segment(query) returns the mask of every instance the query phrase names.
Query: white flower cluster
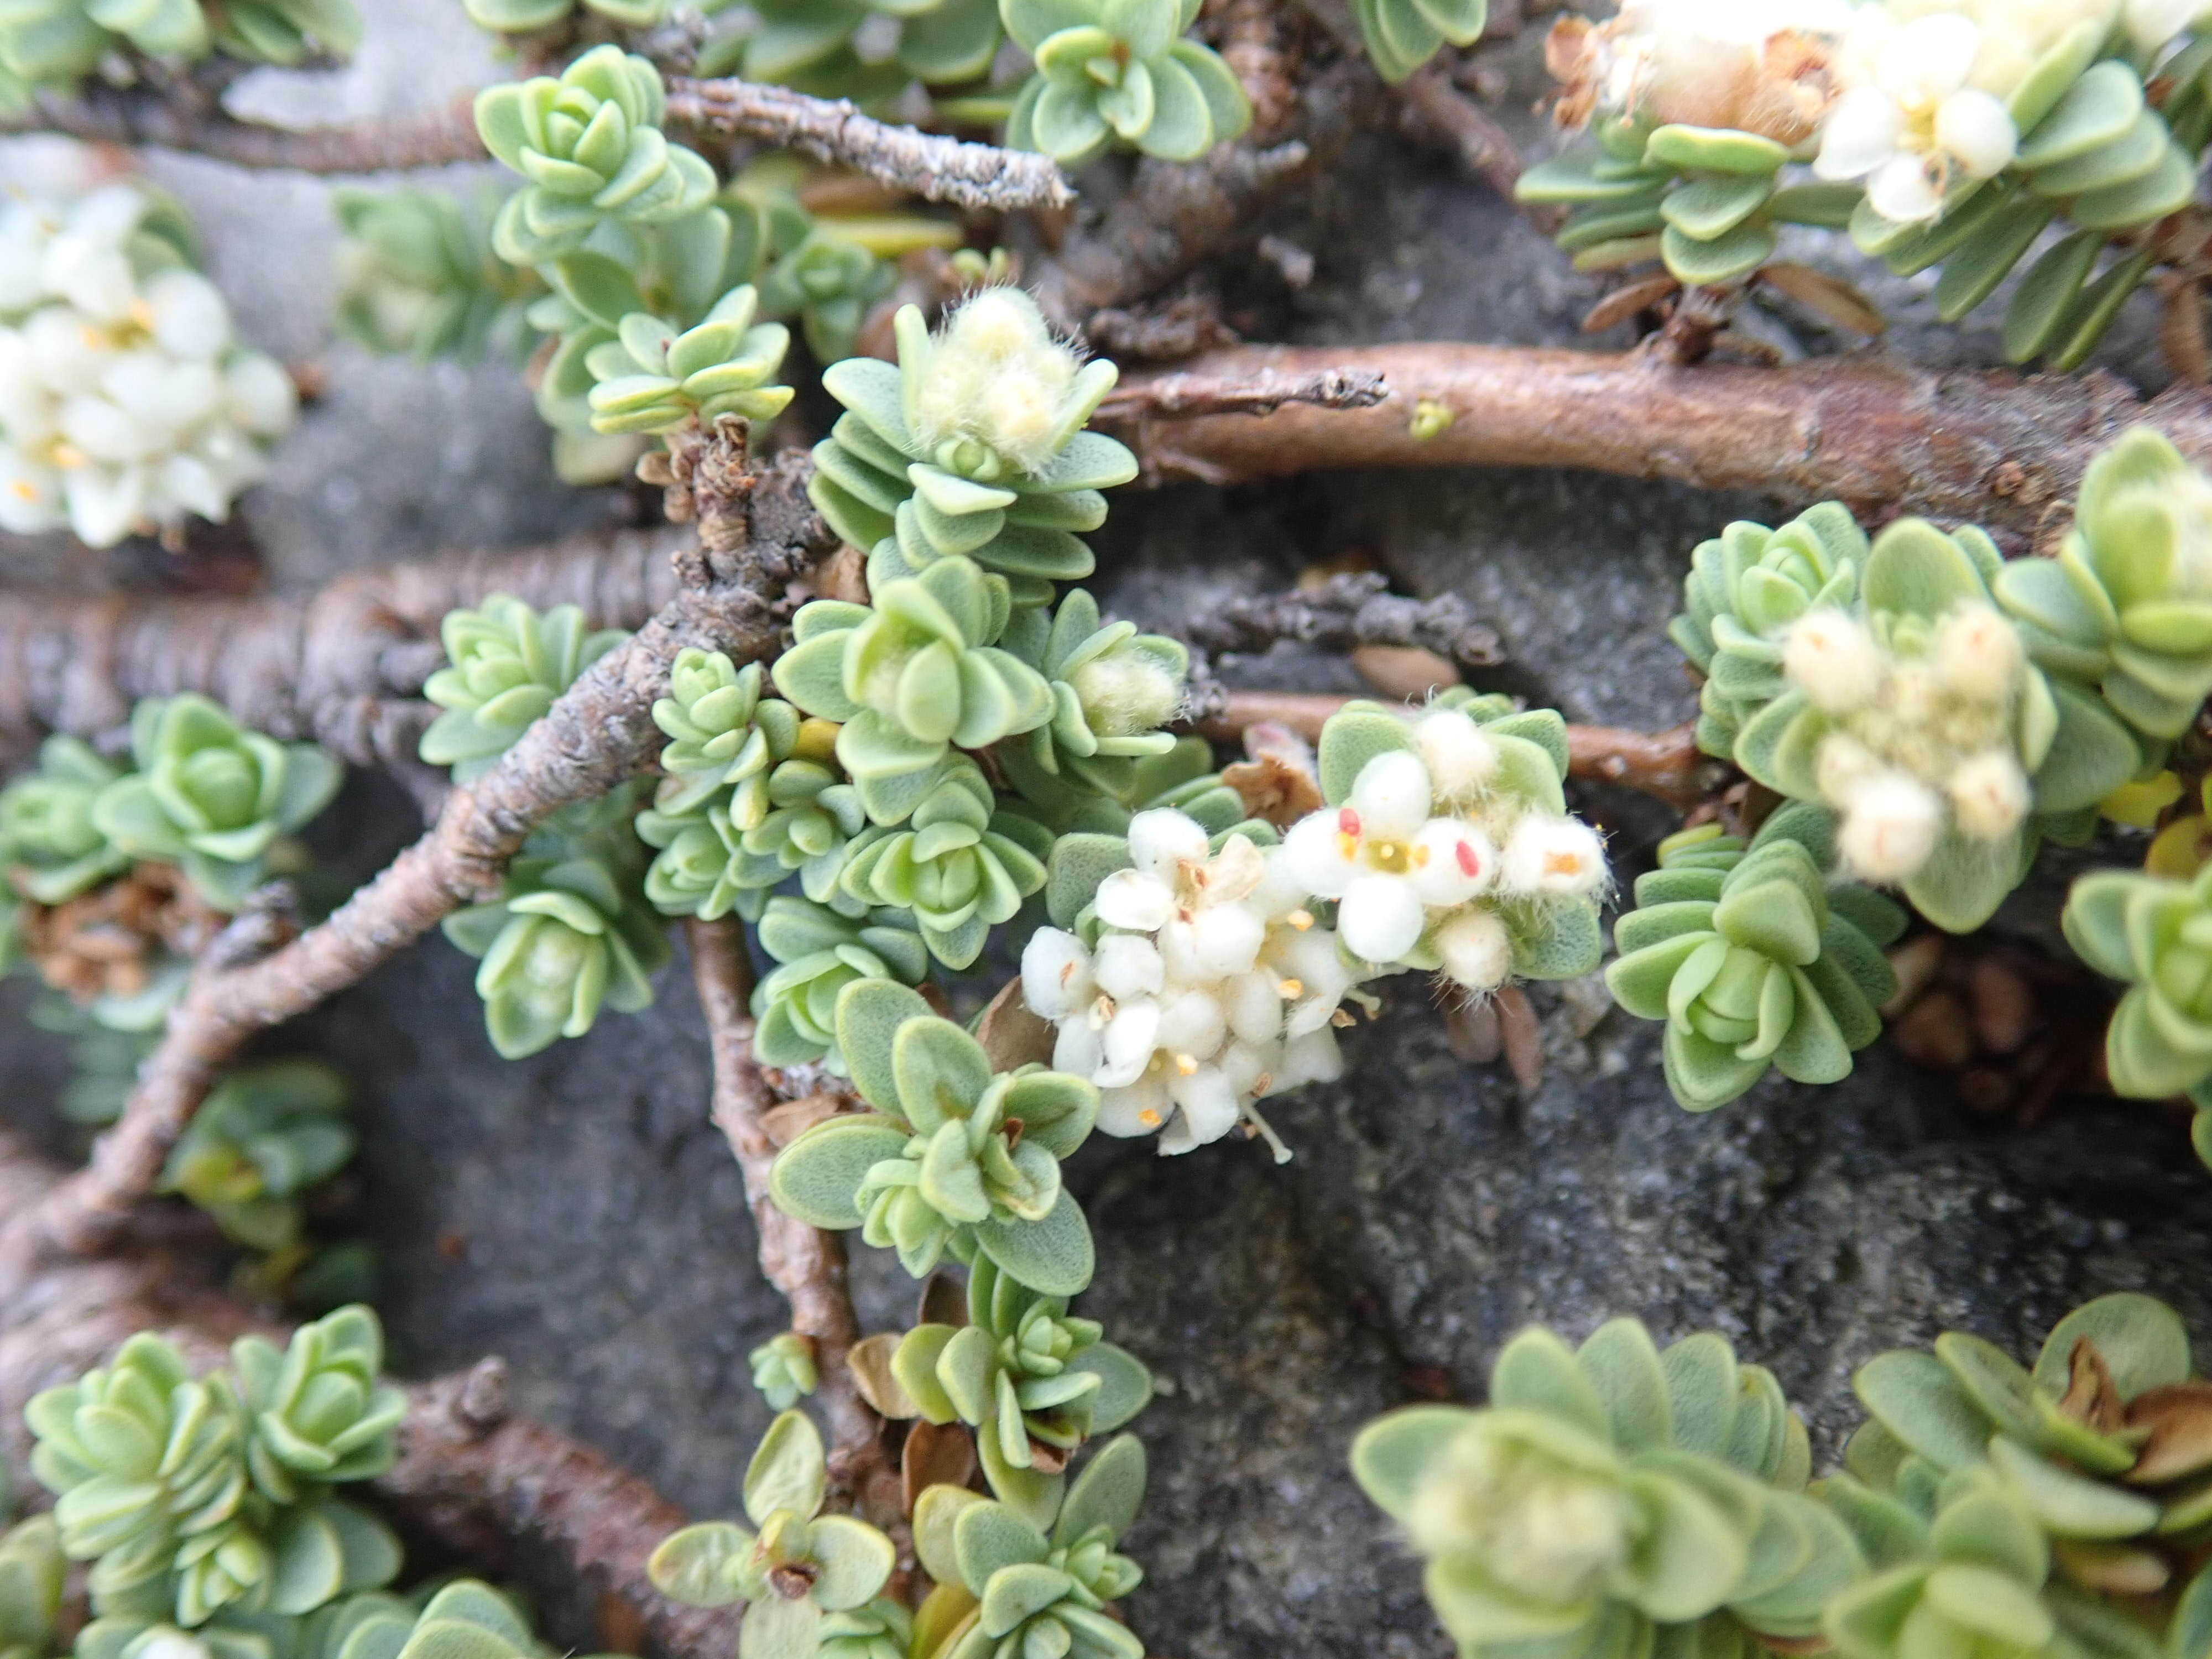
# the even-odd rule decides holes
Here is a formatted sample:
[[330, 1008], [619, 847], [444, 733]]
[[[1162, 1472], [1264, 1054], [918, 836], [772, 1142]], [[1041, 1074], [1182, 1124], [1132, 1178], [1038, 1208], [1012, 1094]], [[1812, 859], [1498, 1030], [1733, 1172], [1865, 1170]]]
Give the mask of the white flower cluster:
[[[1103, 1091], [1098, 1127], [1125, 1137], [1162, 1130], [1162, 1152], [1180, 1152], [1220, 1138], [1243, 1118], [1266, 1133], [1252, 1106], [1260, 1098], [1341, 1074], [1333, 1026], [1347, 1019], [1340, 1006], [1363, 981], [1402, 967], [1433, 967], [1475, 993], [1495, 991], [1511, 975], [1513, 944], [1505, 914], [1589, 899], [1607, 879], [1601, 838], [1579, 820], [1528, 807], [1504, 787], [1497, 743], [1467, 714], [1437, 708], [1417, 717], [1414, 750], [1381, 753], [1363, 768], [1346, 803], [1302, 818], [1279, 847], [1262, 851], [1237, 835], [1212, 855], [1204, 828], [1182, 813], [1163, 809], [1138, 814], [1128, 832], [1133, 866], [1102, 882], [1094, 904], [1103, 927], [1095, 948], [1062, 930], [1041, 929], [1024, 952], [1024, 996], [1030, 1010], [1058, 1026], [1054, 1067], [1091, 1079]], [[1309, 906], [1322, 899], [1337, 902], [1336, 930], [1319, 927]]]
[[1332, 1026], [1358, 976], [1288, 882], [1279, 848], [1264, 854], [1243, 836], [1233, 836], [1212, 855], [1204, 828], [1180, 811], [1163, 808], [1137, 814], [1128, 831], [1133, 867], [1109, 876], [1096, 897], [1103, 928], [1094, 949], [1062, 930], [1041, 928], [1024, 951], [1024, 997], [1031, 1011], [1058, 1025], [1054, 1067], [1092, 1079], [1103, 1090], [1098, 1127], [1130, 1138], [1160, 1131], [1162, 1153], [1183, 1152], [1224, 1136], [1243, 1118], [1266, 1133], [1252, 1103], [1310, 1081], [1334, 1080], [1342, 1069]]
[[267, 446], [289, 431], [297, 418], [296, 392], [283, 368], [268, 356], [237, 345], [223, 298], [204, 276], [173, 263], [151, 269], [138, 228], [152, 204], [138, 189], [112, 183], [66, 206], [27, 199], [0, 205], [0, 528], [22, 534], [67, 528], [91, 547], [111, 546], [131, 533], [179, 528], [187, 513], [220, 522], [238, 494], [264, 474]]
[[2020, 827], [2031, 806], [2030, 785], [2012, 744], [2014, 714], [2030, 669], [2014, 624], [1987, 605], [1970, 603], [1943, 617], [1925, 654], [1907, 656], [1885, 650], [1861, 622], [1839, 611], [1814, 611], [1800, 620], [1785, 641], [1784, 667], [1790, 680], [1832, 722], [1815, 759], [1823, 799], [1841, 815], [1838, 847], [1847, 872], [1872, 883], [1907, 881], [1928, 864], [1948, 822], [1971, 839], [1997, 842]]

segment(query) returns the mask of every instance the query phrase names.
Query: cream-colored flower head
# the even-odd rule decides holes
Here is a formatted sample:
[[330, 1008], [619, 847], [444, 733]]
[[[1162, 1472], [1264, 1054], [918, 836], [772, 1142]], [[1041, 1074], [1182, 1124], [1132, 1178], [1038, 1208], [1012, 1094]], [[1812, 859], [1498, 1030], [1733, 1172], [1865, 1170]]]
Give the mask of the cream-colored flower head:
[[1104, 359], [1085, 363], [1075, 347], [1054, 338], [1035, 301], [1019, 289], [997, 286], [981, 289], [954, 312], [927, 348], [909, 410], [917, 438], [949, 469], [975, 477], [991, 470], [962, 452], [963, 445], [977, 445], [1007, 465], [1027, 474], [1042, 473], [1115, 383], [1118, 371]]

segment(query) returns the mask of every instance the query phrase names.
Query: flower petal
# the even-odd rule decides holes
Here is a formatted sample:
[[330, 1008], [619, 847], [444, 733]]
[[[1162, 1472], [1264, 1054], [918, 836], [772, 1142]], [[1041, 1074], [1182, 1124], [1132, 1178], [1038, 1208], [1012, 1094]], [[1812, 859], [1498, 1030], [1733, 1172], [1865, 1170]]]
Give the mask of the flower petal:
[[1139, 870], [1123, 870], [1108, 876], [1099, 887], [1095, 902], [1099, 918], [1109, 926], [1141, 933], [1157, 931], [1173, 915], [1176, 907], [1172, 889], [1158, 877]]
[[1379, 963], [1395, 963], [1412, 950], [1419, 941], [1425, 922], [1425, 908], [1411, 882], [1401, 877], [1367, 873], [1352, 882], [1340, 909], [1340, 932], [1346, 947], [1361, 959]]
[[1364, 838], [1407, 840], [1413, 836], [1430, 815], [1431, 791], [1427, 769], [1418, 756], [1405, 750], [1380, 754], [1365, 763], [1354, 784], [1349, 803], [1359, 817], [1358, 834]]

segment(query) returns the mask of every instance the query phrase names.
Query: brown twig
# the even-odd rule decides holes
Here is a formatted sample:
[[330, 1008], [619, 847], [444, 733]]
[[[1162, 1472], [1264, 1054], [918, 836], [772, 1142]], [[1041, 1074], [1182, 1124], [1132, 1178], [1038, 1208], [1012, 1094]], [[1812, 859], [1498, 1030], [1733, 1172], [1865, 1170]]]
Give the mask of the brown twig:
[[1100, 407], [1100, 422], [1119, 423], [1154, 419], [1180, 419], [1233, 414], [1266, 417], [1290, 403], [1334, 410], [1368, 409], [1382, 403], [1389, 392], [1381, 374], [1358, 369], [1325, 368], [1292, 377], [1266, 368], [1247, 380], [1229, 380], [1216, 374], [1170, 370], [1149, 374], [1116, 388]]
[[[374, 1483], [378, 1492], [408, 1524], [465, 1552], [481, 1543], [487, 1522], [508, 1534], [528, 1533], [555, 1545], [579, 1571], [601, 1580], [632, 1603], [653, 1638], [666, 1651], [702, 1655], [734, 1650], [736, 1609], [708, 1613], [680, 1607], [653, 1590], [644, 1566], [653, 1547], [687, 1518], [649, 1485], [556, 1430], [507, 1414], [503, 1364], [493, 1358], [457, 1376], [410, 1387], [398, 1464]], [[27, 1468], [28, 1443], [21, 1413], [30, 1395], [103, 1363], [138, 1330], [159, 1330], [177, 1344], [196, 1371], [224, 1364], [228, 1342], [255, 1328], [282, 1340], [285, 1333], [261, 1327], [246, 1310], [210, 1291], [196, 1264], [156, 1251], [121, 1257], [44, 1262], [34, 1273], [0, 1263], [0, 1451], [19, 1473]], [[0, 1133], [0, 1212], [17, 1213], [46, 1201], [65, 1177], [11, 1137]]]
[[[2128, 424], [2156, 422], [2192, 458], [2212, 460], [2212, 395], [2180, 386], [2148, 402], [2107, 374], [2061, 376], [1924, 368], [1874, 355], [1821, 360], [1778, 368], [1716, 364], [1677, 368], [1644, 353], [1613, 355], [1446, 343], [1346, 348], [1247, 346], [1211, 355], [1175, 372], [1242, 382], [1267, 369], [1291, 377], [1332, 368], [1381, 374], [1390, 395], [1368, 410], [1330, 410], [1289, 404], [1262, 422], [1233, 415], [1121, 427], [1149, 477], [1233, 484], [1323, 467], [1476, 465], [1568, 467], [1761, 493], [1796, 504], [1838, 498], [1869, 519], [1906, 510], [1976, 521], [2024, 542], [2073, 495], [2088, 459]], [[1451, 417], [1442, 431], [1413, 419], [1425, 404]]]
[[763, 1120], [775, 1097], [753, 1053], [754, 1021], [748, 1007], [754, 977], [742, 927], [733, 918], [714, 921], [688, 921], [685, 925], [696, 989], [710, 1034], [714, 1072], [713, 1117], [737, 1158], [757, 1233], [763, 1273], [791, 1304], [793, 1332], [811, 1340], [819, 1382], [817, 1395], [831, 1430], [830, 1466], [834, 1489], [842, 1504], [882, 1522], [899, 1518], [899, 1474], [886, 1449], [884, 1421], [860, 1395], [845, 1359], [861, 1334], [847, 1281], [847, 1256], [842, 1237], [794, 1220], [775, 1205], [769, 1191], [769, 1173], [777, 1149]]
[[291, 170], [321, 174], [357, 174], [483, 161], [487, 154], [476, 130], [469, 96], [433, 111], [330, 128], [289, 129], [241, 120], [214, 109], [194, 109], [145, 89], [110, 89], [90, 83], [78, 99], [35, 94], [27, 112], [0, 118], [0, 133], [52, 131], [92, 142], [172, 149], [202, 155], [245, 168]]
[[857, 170], [885, 184], [970, 210], [1007, 210], [1036, 207], [1065, 208], [1075, 198], [1057, 166], [1048, 157], [922, 133], [911, 127], [890, 125], [863, 114], [850, 101], [817, 99], [782, 88], [738, 81], [674, 79], [668, 83], [668, 122], [758, 138]]
[[1724, 768], [1696, 748], [1693, 725], [1685, 724], [1656, 734], [1620, 728], [1569, 726], [1570, 775], [1585, 780], [1618, 784], [1660, 799], [1686, 812], [1714, 795], [1725, 776]]
[[563, 804], [600, 796], [643, 768], [661, 739], [648, 714], [678, 651], [689, 645], [723, 650], [744, 662], [776, 650], [781, 635], [769, 607], [785, 583], [831, 550], [834, 540], [796, 491], [802, 469], [787, 465], [769, 476], [750, 503], [752, 542], [743, 552], [700, 560], [707, 586], [683, 592], [631, 641], [594, 663], [486, 775], [453, 793], [431, 830], [320, 925], [253, 961], [237, 960], [253, 947], [277, 945], [264, 929], [202, 962], [155, 1052], [145, 1061], [121, 1120], [97, 1143], [88, 1167], [0, 1228], [0, 1264], [99, 1249], [154, 1181], [170, 1148], [220, 1071], [251, 1034], [302, 1012], [360, 979], [462, 904], [495, 890], [504, 865], [538, 823]]
[[[1718, 782], [1718, 766], [1696, 750], [1688, 725], [1654, 734], [1616, 728], [1569, 725], [1570, 776], [1634, 788], [1686, 811], [1706, 800]], [[1334, 695], [1226, 690], [1218, 713], [1195, 721], [1200, 734], [1217, 741], [1240, 741], [1247, 729], [1263, 721], [1277, 722], [1310, 741], [1317, 741], [1325, 722], [1353, 698]]]
[[427, 674], [445, 662], [438, 628], [444, 613], [504, 590], [541, 609], [574, 602], [595, 628], [641, 626], [678, 592], [669, 555], [685, 539], [679, 532], [597, 533], [522, 552], [465, 554], [350, 573], [311, 596], [243, 599], [107, 598], [66, 602], [0, 594], [0, 731], [18, 747], [49, 729], [92, 737], [124, 726], [137, 698], [195, 690], [223, 704], [243, 723], [281, 738], [314, 738], [352, 764], [395, 769], [413, 760], [415, 741], [433, 710], [418, 700]]

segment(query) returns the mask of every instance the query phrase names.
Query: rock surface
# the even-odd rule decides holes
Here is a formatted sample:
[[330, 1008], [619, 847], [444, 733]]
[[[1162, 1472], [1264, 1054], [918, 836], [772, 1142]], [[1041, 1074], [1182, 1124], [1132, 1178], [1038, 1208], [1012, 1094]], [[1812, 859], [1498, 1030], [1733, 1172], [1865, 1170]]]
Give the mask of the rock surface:
[[[1826, 1091], [1769, 1083], [1738, 1108], [1693, 1119], [1667, 1098], [1653, 1037], [1580, 986], [1541, 993], [1552, 1061], [1540, 1089], [1453, 1060], [1420, 991], [1400, 989], [1380, 1023], [1352, 1036], [1346, 1080], [1283, 1103], [1275, 1121], [1298, 1155], [1284, 1169], [1243, 1143], [1164, 1162], [1141, 1146], [1094, 1144], [1071, 1170], [1099, 1240], [1100, 1273], [1085, 1306], [1171, 1385], [1138, 1425], [1151, 1451], [1154, 1495], [1130, 1547], [1149, 1573], [1128, 1611], [1162, 1655], [1355, 1659], [1444, 1654], [1408, 1566], [1347, 1478], [1343, 1453], [1360, 1422], [1419, 1394], [1478, 1399], [1490, 1358], [1519, 1324], [1540, 1317], [1577, 1338], [1611, 1313], [1639, 1314], [1662, 1340], [1714, 1327], [1776, 1370], [1831, 1455], [1852, 1419], [1849, 1370], [1878, 1350], [1957, 1325], [2025, 1351], [2076, 1299], [2118, 1287], [2154, 1291], [2211, 1329], [2212, 1192], [2172, 1122], [2143, 1110], [2073, 1116], [2033, 1134], [1979, 1129], [1884, 1049]], [[759, 1279], [736, 1170], [708, 1118], [705, 1039], [681, 959], [663, 975], [657, 1006], [520, 1064], [501, 1064], [483, 1040], [469, 961], [434, 938], [280, 1039], [331, 1056], [359, 1088], [365, 1181], [397, 1365], [420, 1375], [504, 1352], [523, 1407], [604, 1446], [700, 1515], [733, 1513], [744, 1458], [769, 1414], [749, 1387], [745, 1352], [782, 1327], [782, 1308]], [[1663, 632], [1692, 545], [1757, 503], [1562, 474], [1319, 475], [1263, 494], [1189, 490], [1124, 501], [1100, 544], [1107, 603], [1152, 621], [1289, 581], [1304, 562], [1360, 550], [1416, 592], [1460, 590], [1498, 627], [1516, 661], [1496, 682], [1585, 719], [1659, 727], [1686, 716], [1693, 699]], [[460, 542], [521, 543], [605, 515], [608, 502], [549, 483], [541, 430], [508, 372], [427, 370], [329, 353], [337, 386], [247, 509], [280, 583], [302, 586], [352, 563]], [[1484, 190], [1379, 143], [1278, 229], [1322, 254], [1313, 288], [1267, 299], [1261, 329], [1317, 340], [1431, 337], [1567, 342], [1589, 290]], [[329, 238], [316, 185], [164, 161], [161, 173], [201, 214], [251, 331], [291, 355], [319, 351]], [[482, 70], [446, 0], [385, 0], [364, 107], [439, 95]], [[357, 784], [325, 837], [331, 855], [366, 873], [411, 832], [397, 794]], [[57, 1077], [55, 1043], [12, 1020], [0, 1053], [0, 1111], [34, 1116]], [[1672, 824], [1649, 805], [1594, 797], [1630, 870]], [[1343, 665], [1290, 651], [1243, 666], [1255, 682], [1349, 690]], [[903, 1319], [911, 1291], [892, 1261], [873, 1258], [857, 1274], [872, 1327]], [[1881, 285], [1914, 350], [1925, 285]], [[587, 1623], [568, 1621], [559, 1638], [594, 1646]]]

